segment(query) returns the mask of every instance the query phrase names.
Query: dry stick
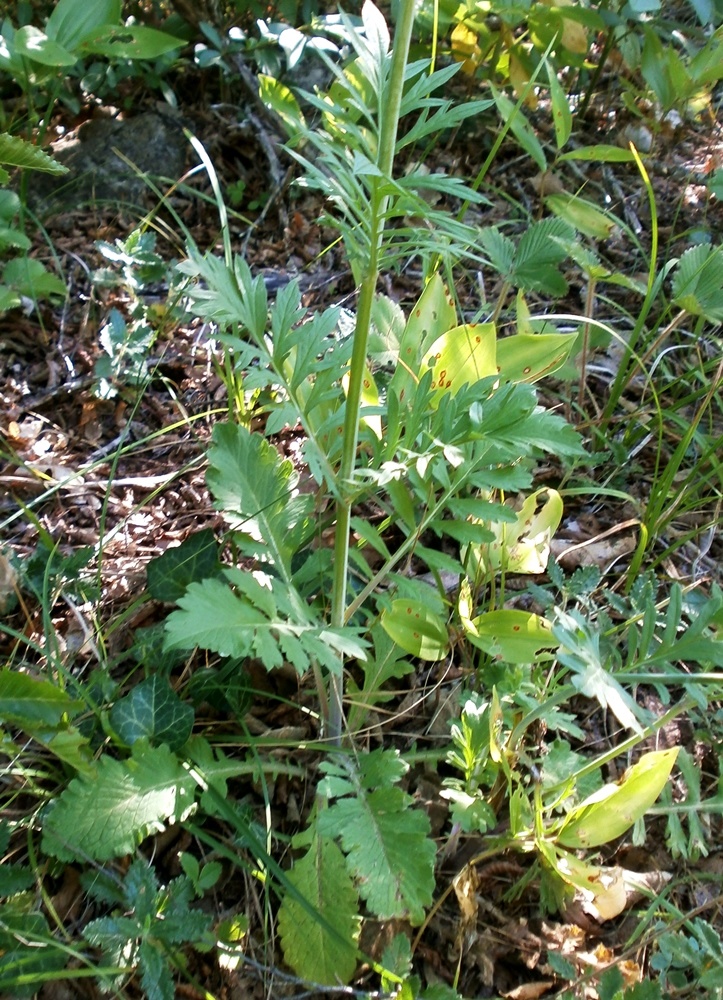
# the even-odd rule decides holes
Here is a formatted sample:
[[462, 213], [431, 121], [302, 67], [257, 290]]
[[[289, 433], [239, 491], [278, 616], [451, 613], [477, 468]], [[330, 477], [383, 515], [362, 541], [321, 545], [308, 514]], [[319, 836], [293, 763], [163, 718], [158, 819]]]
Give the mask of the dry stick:
[[292, 179], [295, 163], [284, 172], [277, 154], [274, 142], [262, 123], [262, 117], [271, 122], [275, 128], [280, 127], [283, 135], [284, 127], [281, 118], [263, 102], [259, 94], [257, 79], [248, 67], [240, 54], [236, 54], [234, 58], [235, 67], [251, 99], [258, 109], [258, 116], [247, 107], [246, 116], [253, 126], [260, 144], [268, 160], [270, 173], [274, 186], [260, 215], [249, 228], [243, 242], [243, 251], [245, 255], [252, 231], [258, 227], [273, 206], [278, 203], [279, 219], [283, 230], [288, 229], [288, 215], [282, 196]]

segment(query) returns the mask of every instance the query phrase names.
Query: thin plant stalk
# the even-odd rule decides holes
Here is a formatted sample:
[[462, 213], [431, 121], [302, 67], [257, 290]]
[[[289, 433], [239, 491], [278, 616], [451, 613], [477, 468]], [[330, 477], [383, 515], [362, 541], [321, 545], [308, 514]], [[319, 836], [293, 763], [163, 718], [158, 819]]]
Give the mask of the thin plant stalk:
[[[345, 619], [351, 516], [353, 497], [352, 479], [356, 463], [361, 399], [372, 310], [378, 276], [388, 199], [380, 190], [380, 182], [392, 174], [405, 75], [415, 11], [415, 0], [403, 0], [399, 9], [399, 19], [395, 31], [390, 72], [380, 105], [380, 134], [377, 161], [381, 176], [372, 182], [369, 207], [370, 231], [370, 252], [360, 290], [350, 369], [344, 422], [339, 480], [342, 494], [336, 505], [335, 556], [331, 611], [331, 627], [342, 628]], [[330, 678], [329, 716], [327, 737], [334, 743], [340, 743], [343, 717], [343, 663], [338, 673]]]

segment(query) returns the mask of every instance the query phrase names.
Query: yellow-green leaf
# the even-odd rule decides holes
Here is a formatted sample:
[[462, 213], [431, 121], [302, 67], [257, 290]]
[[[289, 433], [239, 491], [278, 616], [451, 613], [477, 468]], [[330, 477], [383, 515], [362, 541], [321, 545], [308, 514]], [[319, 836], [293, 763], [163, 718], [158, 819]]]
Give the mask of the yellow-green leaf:
[[654, 804], [668, 780], [669, 776], [678, 754], [679, 748], [675, 747], [666, 750], [649, 752], [626, 772], [619, 784], [607, 784], [585, 800], [569, 816], [557, 838], [559, 844], [573, 849], [595, 847], [610, 842], [625, 833]]
[[484, 613], [467, 623], [467, 633], [471, 641], [496, 659], [514, 664], [535, 663], [544, 649], [557, 647], [559, 643], [552, 635], [550, 622], [535, 614], [513, 609], [502, 609]]
[[434, 393], [433, 400], [437, 405], [447, 393], [455, 394], [464, 384], [473, 384], [483, 378], [497, 374], [496, 347], [496, 328], [492, 322], [457, 326], [446, 332], [433, 343], [424, 358], [423, 369], [429, 366], [433, 371], [432, 389]]
[[503, 382], [533, 382], [558, 370], [568, 359], [577, 339], [577, 334], [517, 334], [497, 341], [496, 352], [497, 369]]
[[598, 239], [605, 239], [609, 237], [615, 225], [614, 221], [588, 201], [575, 195], [554, 194], [545, 198], [545, 205], [556, 215], [572, 225], [580, 232], [588, 236]]
[[405, 652], [427, 660], [439, 660], [445, 655], [449, 647], [449, 640], [446, 625], [439, 615], [422, 602], [402, 599], [393, 600], [391, 607], [383, 611], [381, 618], [381, 625], [387, 633]]

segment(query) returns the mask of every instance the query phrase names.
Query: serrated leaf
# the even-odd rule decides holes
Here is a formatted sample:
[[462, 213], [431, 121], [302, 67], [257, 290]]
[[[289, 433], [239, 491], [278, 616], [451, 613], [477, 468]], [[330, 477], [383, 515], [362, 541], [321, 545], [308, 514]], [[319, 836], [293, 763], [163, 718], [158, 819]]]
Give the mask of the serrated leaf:
[[426, 813], [410, 808], [411, 799], [398, 788], [388, 788], [370, 792], [359, 788], [356, 796], [339, 799], [319, 815], [319, 829], [322, 834], [340, 838], [350, 868], [357, 881], [359, 891], [372, 912], [381, 919], [407, 917], [413, 925], [421, 923], [425, 909], [433, 900], [435, 845], [428, 837], [430, 826]]
[[424, 603], [412, 600], [398, 599], [393, 601], [391, 607], [384, 609], [381, 618], [381, 625], [393, 641], [407, 653], [428, 660], [439, 660], [445, 655], [449, 647], [449, 638], [446, 626], [440, 617]]
[[145, 737], [152, 744], [166, 743], [171, 750], [177, 750], [186, 743], [192, 732], [194, 720], [194, 711], [190, 705], [181, 701], [166, 679], [158, 675], [154, 675], [133, 687], [132, 691], [113, 705], [110, 714], [110, 722], [121, 741], [130, 746]]
[[10, 897], [31, 887], [35, 881], [35, 876], [32, 870], [24, 865], [15, 864], [4, 861], [0, 867], [0, 897], [6, 898]]
[[20, 726], [40, 727], [55, 727], [61, 724], [64, 716], [75, 716], [83, 707], [83, 703], [72, 699], [67, 693], [51, 682], [37, 679], [27, 674], [6, 668], [0, 671], [0, 719], [11, 721]]
[[44, 150], [21, 138], [5, 132], [0, 134], [0, 163], [8, 165], [60, 175], [67, 173], [68, 168], [52, 158]]
[[694, 315], [703, 316], [710, 321], [718, 323], [723, 322], [723, 248], [702, 244], [686, 251], [678, 263], [673, 280], [673, 299], [676, 305]]
[[332, 672], [341, 668], [340, 655], [364, 658], [364, 643], [358, 638], [358, 630], [352, 628], [330, 629], [304, 616], [305, 611], [298, 593], [273, 578], [267, 578], [265, 587], [252, 574], [237, 570], [224, 570], [224, 576], [242, 592], [238, 593], [222, 581], [213, 579], [190, 585], [177, 610], [166, 620], [166, 648], [191, 649], [197, 647], [214, 651], [220, 655], [241, 658], [252, 654], [258, 656], [268, 669], [281, 666], [285, 660], [293, 664], [300, 674], [310, 667], [313, 658]]
[[360, 927], [357, 894], [347, 870], [342, 852], [332, 839], [318, 836], [315, 832], [308, 851], [294, 866], [287, 876], [288, 880], [336, 933], [332, 934], [329, 928], [319, 921], [289, 892], [285, 895], [278, 913], [278, 928], [285, 960], [297, 975], [308, 981], [326, 985], [347, 984], [353, 976], [356, 968], [357, 939]]
[[102, 861], [132, 853], [144, 838], [163, 829], [166, 822], [177, 822], [192, 809], [196, 782], [167, 747], [151, 748], [143, 741], [133, 747], [133, 758], [120, 762], [106, 755], [99, 757], [94, 776], [74, 778], [48, 811], [42, 823], [42, 845], [45, 852], [62, 860], [90, 859]]
[[190, 583], [218, 576], [221, 570], [221, 565], [218, 558], [218, 546], [212, 529], [203, 529], [188, 536], [180, 546], [167, 549], [162, 555], [151, 560], [147, 568], [148, 590], [155, 600], [173, 603], [182, 597]]
[[337, 801], [320, 812], [317, 821], [320, 834], [340, 838], [352, 872], [358, 880], [359, 891], [375, 914], [383, 919], [408, 915], [413, 924], [422, 921], [424, 907], [431, 903], [434, 884], [434, 844], [427, 836], [430, 828], [427, 814], [411, 808], [412, 800], [396, 784], [409, 768], [397, 751], [376, 750], [360, 758], [358, 763], [344, 758], [325, 761], [322, 768], [326, 775], [319, 787], [320, 794]]
[[242, 531], [265, 548], [271, 562], [286, 580], [291, 578], [291, 558], [300, 543], [312, 502], [311, 496], [294, 495], [298, 477], [290, 460], [283, 459], [272, 445], [260, 434], [250, 432], [237, 423], [217, 424], [213, 432], [213, 443], [209, 451], [208, 486], [213, 495], [218, 509], [222, 510], [233, 527]]

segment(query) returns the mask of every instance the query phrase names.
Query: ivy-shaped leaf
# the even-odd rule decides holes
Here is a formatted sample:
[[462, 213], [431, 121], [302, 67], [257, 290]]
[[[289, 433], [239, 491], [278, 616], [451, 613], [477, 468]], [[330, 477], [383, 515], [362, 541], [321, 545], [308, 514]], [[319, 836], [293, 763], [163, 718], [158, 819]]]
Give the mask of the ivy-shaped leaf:
[[115, 703], [110, 713], [110, 723], [122, 742], [130, 746], [145, 737], [153, 744], [166, 743], [172, 751], [178, 749], [186, 743], [191, 734], [194, 721], [194, 710], [189, 704], [182, 702], [167, 680], [157, 674], [134, 686], [129, 694]]
[[155, 600], [174, 603], [182, 596], [190, 583], [217, 576], [220, 572], [221, 566], [218, 557], [218, 546], [212, 529], [203, 529], [188, 536], [180, 546], [167, 549], [162, 555], [151, 560], [147, 568], [148, 590]]
[[337, 799], [318, 815], [318, 826], [321, 836], [339, 837], [350, 870], [356, 879], [359, 892], [373, 913], [382, 919], [406, 916], [412, 924], [420, 924], [424, 917], [424, 908], [433, 902], [435, 845], [429, 838], [430, 826], [428, 817], [421, 811], [410, 808], [413, 800], [398, 787], [388, 785], [388, 779], [407, 767], [395, 753], [375, 752], [365, 757], [358, 770], [351, 764], [344, 774], [333, 775], [334, 767], [325, 769], [329, 776], [321, 786], [321, 792]]
[[345, 865], [344, 856], [334, 840], [319, 836], [315, 830], [308, 852], [294, 866], [288, 874], [288, 882], [297, 889], [324, 920], [329, 928], [319, 921], [289, 892], [285, 896], [278, 913], [278, 929], [286, 962], [298, 975], [307, 980], [326, 985], [347, 984], [356, 970], [356, 944], [360, 923], [357, 895]]
[[175, 822], [183, 818], [192, 808], [196, 782], [167, 747], [152, 748], [143, 740], [134, 745], [132, 758], [121, 762], [106, 755], [99, 757], [94, 776], [84, 776], [73, 779], [47, 812], [42, 824], [43, 835], [42, 844], [45, 852], [62, 860], [106, 860], [131, 853], [144, 838], [163, 829], [166, 822]]

